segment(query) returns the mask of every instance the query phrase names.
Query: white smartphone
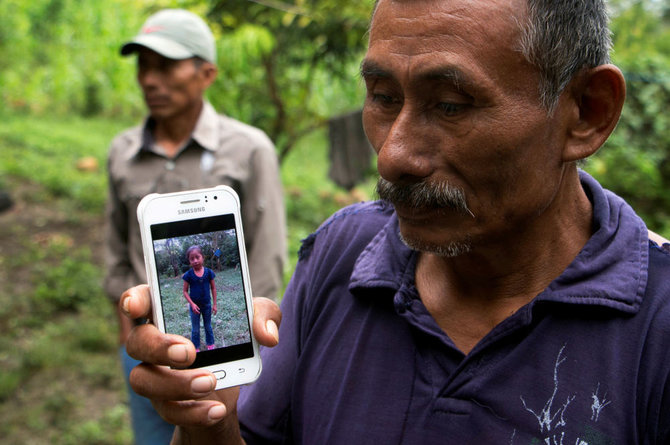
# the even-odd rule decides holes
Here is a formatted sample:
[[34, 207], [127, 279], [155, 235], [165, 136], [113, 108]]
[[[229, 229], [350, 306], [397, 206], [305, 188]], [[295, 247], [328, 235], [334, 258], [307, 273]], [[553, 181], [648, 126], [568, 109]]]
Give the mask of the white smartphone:
[[252, 333], [253, 303], [240, 212], [240, 201], [234, 190], [224, 185], [212, 188], [164, 194], [150, 194], [142, 199], [137, 210], [141, 233], [147, 275], [152, 297], [153, 322], [161, 332], [181, 335], [193, 341], [198, 351], [192, 368], [207, 368], [217, 377], [217, 389], [252, 383], [262, 371], [258, 345]]

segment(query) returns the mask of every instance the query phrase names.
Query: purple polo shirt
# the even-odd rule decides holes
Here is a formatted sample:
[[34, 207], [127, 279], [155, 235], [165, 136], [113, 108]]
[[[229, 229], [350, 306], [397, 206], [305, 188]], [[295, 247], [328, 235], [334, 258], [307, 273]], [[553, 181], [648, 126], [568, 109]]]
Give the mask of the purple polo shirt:
[[582, 183], [594, 206], [594, 234], [572, 264], [535, 299], [496, 327], [465, 357], [430, 316], [418, 296], [414, 280], [417, 253], [404, 246], [398, 237], [398, 223], [392, 207], [380, 202], [357, 204], [336, 213], [305, 241], [295, 273], [282, 303], [283, 319], [278, 347], [263, 350], [264, 371], [257, 383], [242, 389], [239, 411], [243, 434], [248, 444], [458, 444], [634, 445], [670, 443], [670, 270], [670, 255], [648, 240], [646, 226], [623, 200], [602, 188], [594, 179], [582, 172]]

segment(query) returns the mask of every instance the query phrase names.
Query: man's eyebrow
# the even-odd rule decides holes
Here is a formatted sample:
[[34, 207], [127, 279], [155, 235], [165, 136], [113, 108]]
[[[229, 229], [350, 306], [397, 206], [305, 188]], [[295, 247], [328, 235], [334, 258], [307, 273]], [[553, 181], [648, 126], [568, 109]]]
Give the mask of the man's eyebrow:
[[460, 69], [451, 66], [449, 67], [432, 69], [425, 72], [421, 74], [421, 77], [430, 80], [448, 80], [453, 82], [458, 83], [464, 80], [465, 76]]
[[[475, 83], [459, 68], [452, 65], [447, 66], [432, 68], [420, 73], [418, 77], [419, 81], [430, 81], [447, 82], [451, 84], [456, 88], [460, 90], [475, 86]], [[376, 62], [371, 60], [363, 60], [360, 67], [360, 75], [364, 78], [394, 78], [393, 74], [388, 70], [384, 68]]]
[[431, 81], [445, 81], [451, 83], [459, 90], [467, 89], [474, 87], [475, 84], [460, 68], [452, 66], [447, 66], [429, 70], [421, 74], [420, 78]]
[[367, 59], [365, 59], [361, 62], [360, 71], [360, 75], [364, 78], [369, 78], [373, 77], [382, 78], [390, 78], [392, 77], [389, 71], [383, 68], [375, 62]]

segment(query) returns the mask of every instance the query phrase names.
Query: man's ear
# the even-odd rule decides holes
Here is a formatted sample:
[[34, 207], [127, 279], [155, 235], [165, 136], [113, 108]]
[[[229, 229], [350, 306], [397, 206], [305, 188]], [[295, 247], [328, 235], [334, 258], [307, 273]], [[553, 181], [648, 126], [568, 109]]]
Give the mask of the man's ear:
[[218, 72], [217, 66], [210, 62], [203, 62], [200, 68], [200, 74], [203, 84], [203, 90], [205, 90], [213, 83], [217, 76]]
[[575, 77], [567, 89], [571, 110], [566, 144], [563, 154], [563, 161], [568, 162], [584, 159], [593, 154], [602, 146], [616, 126], [624, 104], [626, 91], [624, 76], [616, 66], [608, 64], [586, 70]]

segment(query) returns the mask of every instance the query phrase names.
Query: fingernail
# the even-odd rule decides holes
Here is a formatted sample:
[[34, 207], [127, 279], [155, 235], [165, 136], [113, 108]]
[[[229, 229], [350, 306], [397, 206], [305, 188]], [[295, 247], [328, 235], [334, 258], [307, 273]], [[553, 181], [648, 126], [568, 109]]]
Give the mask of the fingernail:
[[191, 390], [196, 393], [205, 394], [209, 393], [213, 390], [215, 386], [215, 382], [213, 378], [209, 376], [200, 376], [191, 381]]
[[221, 405], [216, 405], [211, 408], [208, 412], [208, 418], [213, 421], [217, 421], [222, 420], [226, 413], [226, 409], [225, 406]]
[[171, 361], [179, 363], [185, 363], [188, 359], [188, 351], [185, 345], [181, 344], [176, 344], [171, 346], [167, 349], [168, 357]]
[[275, 340], [277, 342], [279, 341], [278, 336], [278, 328], [276, 324], [273, 320], [268, 320], [266, 323], [266, 329], [268, 332]]
[[122, 304], [122, 308], [124, 312], [129, 313], [129, 303], [130, 297], [127, 297], [123, 299]]

